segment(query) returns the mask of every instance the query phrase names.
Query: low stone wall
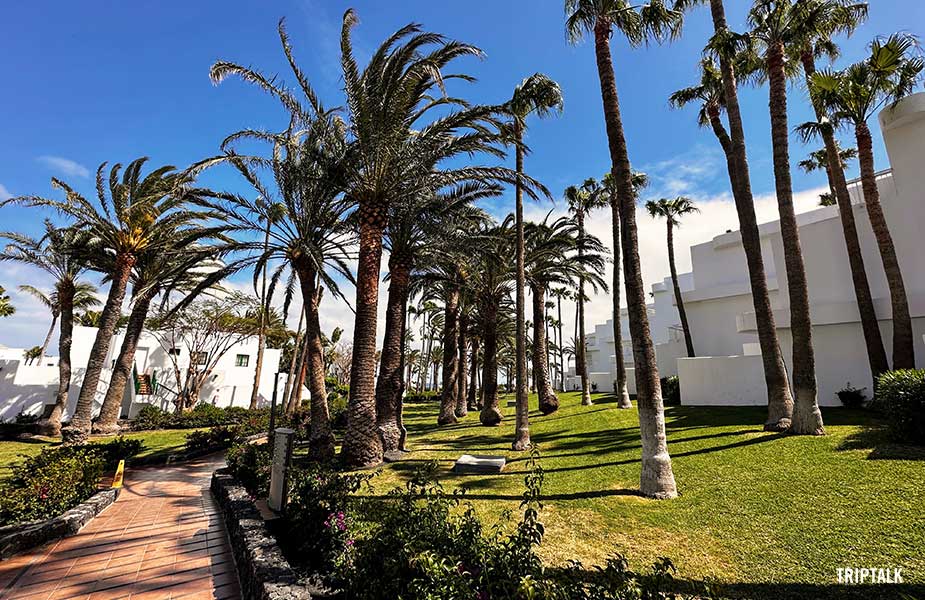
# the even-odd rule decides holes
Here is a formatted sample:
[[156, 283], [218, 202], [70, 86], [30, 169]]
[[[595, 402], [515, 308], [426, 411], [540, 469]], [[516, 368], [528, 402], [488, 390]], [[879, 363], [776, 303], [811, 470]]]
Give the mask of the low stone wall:
[[25, 551], [55, 540], [74, 535], [94, 517], [115, 501], [119, 493], [118, 488], [99, 491], [86, 501], [58, 516], [42, 521], [34, 521], [0, 528], [0, 560], [4, 560]]
[[246, 490], [223, 468], [214, 473], [211, 482], [211, 489], [222, 511], [236, 564], [243, 598], [247, 600], [306, 600], [333, 597], [331, 592], [302, 580], [283, 555], [274, 536], [270, 533], [260, 513]]

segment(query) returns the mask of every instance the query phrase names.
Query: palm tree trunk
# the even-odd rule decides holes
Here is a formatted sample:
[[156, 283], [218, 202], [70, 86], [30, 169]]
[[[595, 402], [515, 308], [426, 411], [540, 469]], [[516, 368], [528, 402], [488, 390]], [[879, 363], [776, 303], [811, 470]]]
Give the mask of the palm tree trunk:
[[560, 391], [565, 393], [565, 356], [563, 334], [562, 307], [562, 295], [560, 291], [557, 297], [558, 322], [557, 327], [558, 333], [559, 367]]
[[533, 302], [534, 337], [533, 342], [533, 370], [536, 387], [539, 399], [539, 409], [542, 414], [546, 415], [554, 413], [559, 407], [559, 401], [553, 389], [547, 358], [549, 354], [544, 315], [545, 309], [545, 289], [541, 284], [531, 286], [531, 291]]
[[360, 204], [360, 245], [357, 269], [356, 300], [356, 311], [349, 398], [347, 410], [347, 426], [342, 451], [346, 464], [352, 467], [367, 467], [382, 463], [382, 445], [376, 421], [375, 386], [376, 339], [378, 294], [383, 233], [387, 224], [387, 207], [382, 204], [373, 204], [367, 201]]
[[[306, 377], [308, 362], [308, 341], [307, 335], [303, 341], [301, 352], [299, 356], [298, 373], [294, 381], [294, 384], [290, 394], [288, 408], [287, 412], [293, 413], [299, 410], [302, 404], [302, 391]], [[303, 310], [307, 312], [307, 308], [303, 303]]]
[[792, 339], [792, 359], [794, 407], [790, 433], [822, 436], [825, 432], [821, 414], [817, 402], [817, 390], [808, 287], [797, 221], [793, 204], [789, 149], [789, 130], [787, 110], [787, 82], [784, 70], [784, 47], [782, 43], [773, 43], [768, 50], [768, 64], [770, 96], [769, 103], [771, 122], [774, 172], [787, 279], [787, 285], [790, 304], [790, 324]]
[[136, 298], [133, 309], [129, 318], [119, 354], [116, 360], [109, 386], [97, 419], [93, 425], [93, 433], [111, 434], [119, 432], [118, 419], [127, 384], [133, 368], [137, 346], [141, 336], [151, 301], [155, 295], [155, 289], [149, 289]]
[[[588, 406], [593, 405], [590, 392], [590, 381], [587, 364], [585, 332], [584, 307], [584, 281], [582, 277], [579, 281], [577, 304], [577, 319], [578, 335], [576, 353], [576, 370], [581, 379], [582, 395], [582, 405]], [[584, 211], [580, 208], [577, 212], [578, 230], [579, 239], [583, 241], [579, 244], [578, 253], [580, 259], [583, 255], [584, 239], [585, 234], [584, 223]]]
[[480, 410], [478, 376], [480, 362], [479, 358], [480, 342], [478, 336], [473, 336], [471, 343], [472, 348], [471, 353], [470, 375], [471, 377], [468, 392], [467, 404], [470, 411]]
[[675, 260], [673, 236], [673, 225], [671, 217], [666, 219], [667, 227], [667, 237], [668, 255], [670, 271], [675, 299], [681, 322], [688, 357], [695, 358], [695, 354], [692, 339], [684, 306], [678, 279]]
[[515, 438], [512, 445], [512, 450], [524, 450], [530, 447], [527, 361], [526, 357], [525, 304], [525, 251], [523, 205], [523, 191], [519, 176], [523, 174], [523, 123], [515, 116], [514, 129], [517, 145], [515, 152], [518, 178], [515, 187], [516, 254], [516, 316], [515, 339], [515, 391], [516, 409]]
[[306, 322], [306, 367], [309, 384], [311, 413], [310, 418], [309, 453], [313, 459], [324, 461], [333, 457], [335, 452], [335, 442], [331, 427], [325, 380], [324, 356], [319, 316], [319, 308], [322, 294], [319, 284], [319, 274], [308, 260], [304, 258], [296, 266], [301, 286]]
[[458, 345], [457, 352], [459, 364], [458, 388], [457, 393], [455, 415], [458, 419], [466, 417], [468, 413], [467, 400], [468, 362], [467, 358], [468, 342], [468, 316], [465, 308], [460, 308]]
[[299, 358], [301, 358], [302, 346], [303, 326], [305, 317], [304, 302], [303, 306], [300, 310], [300, 317], [296, 332], [296, 337], [293, 343], [293, 347], [289, 370], [282, 397], [286, 407], [287, 414], [292, 414], [294, 411], [293, 403], [290, 402], [290, 394], [293, 384], [296, 368]]
[[677, 490], [667, 446], [664, 413], [658, 373], [645, 304], [645, 296], [639, 260], [632, 175], [623, 129], [610, 49], [610, 28], [606, 23], [598, 22], [595, 28], [595, 47], [612, 167], [612, 175], [617, 185], [617, 196], [611, 202], [619, 202], [621, 240], [614, 240], [615, 246], [622, 241], [623, 261], [631, 338], [633, 344], [638, 408], [642, 449], [641, 492], [646, 496], [661, 499], [677, 497]]
[[893, 369], [915, 369], [914, 341], [911, 318], [903, 278], [890, 231], [881, 206], [874, 167], [874, 160], [870, 130], [864, 121], [855, 124], [862, 185], [868, 214], [879, 249], [891, 296], [893, 335]]
[[37, 425], [38, 434], [55, 437], [61, 434], [61, 421], [63, 414], [66, 409], [71, 378], [71, 351], [73, 328], [73, 304], [75, 292], [73, 281], [60, 281], [57, 285], [58, 299], [60, 315], [59, 358], [59, 382], [55, 400], [55, 404], [48, 418], [40, 421]]
[[454, 288], [447, 291], [445, 301], [445, 315], [443, 335], [442, 378], [441, 407], [437, 422], [439, 426], [457, 423], [455, 412], [457, 405], [459, 366], [457, 353], [459, 342], [459, 333], [458, 322], [460, 293], [458, 288]]
[[614, 392], [617, 398], [618, 408], [623, 409], [632, 409], [632, 404], [629, 396], [626, 376], [625, 361], [623, 356], [622, 337], [621, 298], [621, 252], [619, 240], [621, 239], [620, 212], [619, 202], [611, 202], [613, 241], [614, 239], [613, 260], [614, 267], [611, 292], [612, 296], [613, 316], [612, 320], [616, 370], [616, 388]]
[[[872, 381], [876, 382], [879, 375], [889, 369], [888, 363], [873, 302], [860, 245], [854, 213], [843, 168], [840, 161], [834, 131], [826, 126], [822, 132], [828, 160], [827, 174], [831, 191], [837, 202], [851, 271], [853, 285], [868, 357]], [[801, 59], [808, 83], [816, 71], [815, 60], [811, 51], [802, 53]], [[814, 107], [817, 118], [820, 122], [826, 114], [816, 102]]]
[[492, 426], [500, 425], [503, 418], [499, 408], [498, 386], [497, 379], [498, 373], [497, 350], [497, 306], [491, 301], [483, 304], [482, 311], [485, 319], [483, 335], [484, 346], [482, 387], [483, 393], [482, 408], [480, 414], [481, 425]]
[[54, 311], [52, 314], [53, 318], [49, 328], [40, 351], [39, 358], [40, 361], [46, 354], [47, 349], [50, 344], [51, 339], [53, 335], [59, 316], [58, 312]]
[[400, 450], [401, 433], [397, 418], [403, 391], [402, 382], [402, 366], [403, 344], [402, 334], [408, 293], [409, 280], [412, 267], [411, 257], [394, 251], [389, 258], [390, 281], [385, 318], [385, 328], [380, 363], [380, 371], [376, 388], [376, 402], [377, 424], [382, 441], [384, 455]]
[[[793, 409], [793, 401], [787, 381], [787, 376], [779, 345], [774, 317], [770, 302], [761, 249], [761, 244], [751, 190], [745, 139], [737, 93], [737, 85], [734, 67], [729, 60], [720, 56], [720, 66], [723, 79], [727, 113], [730, 126], [729, 152], [726, 157], [740, 226], [742, 242], [748, 269], [768, 396], [768, 417], [764, 428], [768, 431], [784, 431], [790, 427]], [[710, 0], [711, 11], [715, 33], [720, 34], [728, 31], [723, 0]]]
[[[249, 406], [250, 410], [254, 410], [258, 407], [259, 389], [259, 385], [262, 371], [265, 347], [266, 343], [266, 329], [268, 314], [269, 302], [266, 296], [267, 292], [267, 265], [265, 261], [262, 271], [262, 277], [260, 303], [260, 314], [258, 336], [258, 349], [255, 362], [255, 370], [254, 379]], [[264, 255], [268, 250], [270, 229], [272, 222], [267, 214], [267, 225], [265, 230], [264, 251]]]
[[121, 308], [135, 259], [131, 256], [117, 255], [110, 289], [100, 317], [100, 326], [90, 353], [86, 370], [77, 402], [74, 415], [69, 426], [62, 431], [66, 443], [79, 443], [85, 441], [91, 430], [94, 404], [101, 376], [116, 327], [121, 316]]

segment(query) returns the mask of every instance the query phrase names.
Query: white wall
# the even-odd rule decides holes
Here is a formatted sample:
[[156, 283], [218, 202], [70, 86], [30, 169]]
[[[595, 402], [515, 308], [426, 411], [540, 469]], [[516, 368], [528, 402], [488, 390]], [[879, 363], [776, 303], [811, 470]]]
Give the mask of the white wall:
[[[22, 349], [1, 349], [0, 354], [0, 420], [12, 420], [20, 413], [41, 414], [45, 404], [53, 404], [58, 382], [57, 360], [47, 358], [42, 361], [42, 366], [27, 366], [22, 363]], [[248, 406], [252, 389], [257, 349], [257, 337], [252, 337], [233, 347], [219, 359], [210, 379], [203, 387], [199, 400], [219, 406]], [[139, 373], [156, 374], [159, 383], [176, 391], [177, 387], [170, 359], [155, 337], [144, 331], [139, 341], [135, 367]], [[86, 367], [98, 329], [75, 326], [72, 349], [72, 377], [65, 420], [72, 415], [80, 392]], [[172, 396], [165, 388], [158, 395], [140, 396], [134, 393], [134, 382], [129, 378], [122, 408], [122, 415], [133, 417], [144, 404], [155, 404], [167, 410], [173, 409]], [[277, 349], [266, 349], [258, 391], [259, 406], [269, 406], [273, 390], [273, 375], [278, 369], [281, 351]], [[94, 413], [99, 410], [109, 385], [112, 365], [121, 347], [123, 334], [119, 332], [112, 340], [95, 398]], [[180, 366], [182, 370], [189, 362], [189, 349], [181, 345]], [[235, 363], [237, 354], [249, 355], [248, 367], [236, 367]], [[280, 378], [281, 386], [286, 378]]]

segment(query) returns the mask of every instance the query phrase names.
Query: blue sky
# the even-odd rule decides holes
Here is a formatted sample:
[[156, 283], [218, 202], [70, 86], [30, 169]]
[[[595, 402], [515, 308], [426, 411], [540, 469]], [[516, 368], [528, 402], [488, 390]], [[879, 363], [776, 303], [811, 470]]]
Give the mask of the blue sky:
[[[474, 102], [502, 102], [521, 79], [539, 70], [559, 81], [566, 98], [562, 116], [529, 123], [527, 170], [559, 195], [566, 186], [603, 173], [609, 162], [592, 44], [568, 45], [564, 33], [561, 0], [472, 0], [468, 2], [297, 0], [275, 2], [213, 1], [112, 2], [9, 2], [3, 9], [5, 28], [0, 64], [4, 91], [0, 98], [0, 195], [53, 194], [48, 179], [55, 175], [92, 194], [92, 174], [102, 161], [126, 163], [138, 156], [150, 156], [153, 164], [185, 165], [216, 152], [224, 135], [244, 127], [279, 129], [285, 125], [284, 115], [270, 97], [236, 80], [214, 87], [207, 76], [210, 65], [220, 58], [248, 64], [290, 80], [275, 32], [276, 21], [285, 15], [296, 56], [327, 105], [341, 104], [338, 38], [342, 12], [352, 5], [361, 17], [354, 35], [358, 54], [363, 58], [386, 36], [409, 21], [417, 21], [429, 29], [482, 47], [486, 60], [466, 59], [457, 65], [479, 79], [461, 92]], [[695, 66], [711, 29], [705, 8], [688, 16], [682, 38], [670, 45], [631, 50], [617, 35], [612, 48], [632, 164], [654, 176], [653, 194], [684, 193], [706, 201], [728, 202], [728, 182], [715, 137], [696, 126], [695, 110], [673, 111], [666, 104], [669, 93], [696, 82]], [[869, 22], [850, 40], [841, 40], [844, 54], [841, 64], [861, 58], [871, 38], [925, 23], [925, 4], [917, 0], [874, 1]], [[759, 196], [773, 191], [766, 89], [743, 90], [743, 107], [754, 188]], [[37, 344], [46, 318], [40, 308], [16, 294], [21, 313], [0, 326], [0, 343], [19, 346]], [[2, 228], [37, 233], [44, 215], [18, 208], [1, 209]], [[43, 280], [29, 271], [0, 265], [0, 284], [12, 292], [18, 284]], [[692, 242], [736, 226], [733, 212], [723, 211], [724, 219], [690, 232]], [[810, 118], [803, 88], [794, 86], [790, 100], [791, 125]], [[216, 188], [244, 190], [231, 173], [213, 172], [203, 182]], [[824, 184], [824, 177], [793, 170], [795, 190], [813, 190]], [[743, 30], [746, 1], [727, 0], [731, 26]], [[656, 280], [668, 273], [661, 256], [653, 256], [646, 278]], [[509, 211], [511, 195], [494, 201], [490, 207], [496, 213]], [[875, 129], [878, 167], [887, 167], [886, 153]], [[791, 151], [794, 164], [807, 152], [795, 139]], [[533, 206], [532, 214], [540, 214], [550, 207]], [[680, 267], [690, 261], [681, 250]]]

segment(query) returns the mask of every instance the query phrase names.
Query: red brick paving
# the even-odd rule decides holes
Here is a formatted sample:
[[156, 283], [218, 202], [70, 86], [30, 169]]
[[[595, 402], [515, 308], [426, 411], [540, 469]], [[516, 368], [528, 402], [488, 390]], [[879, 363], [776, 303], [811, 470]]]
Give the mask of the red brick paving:
[[221, 516], [208, 488], [212, 471], [224, 462], [218, 456], [180, 465], [127, 471], [124, 487], [117, 501], [92, 520], [78, 535], [58, 541], [0, 563], [0, 598], [12, 600], [106, 599], [187, 600], [239, 600], [240, 592], [233, 560]]

